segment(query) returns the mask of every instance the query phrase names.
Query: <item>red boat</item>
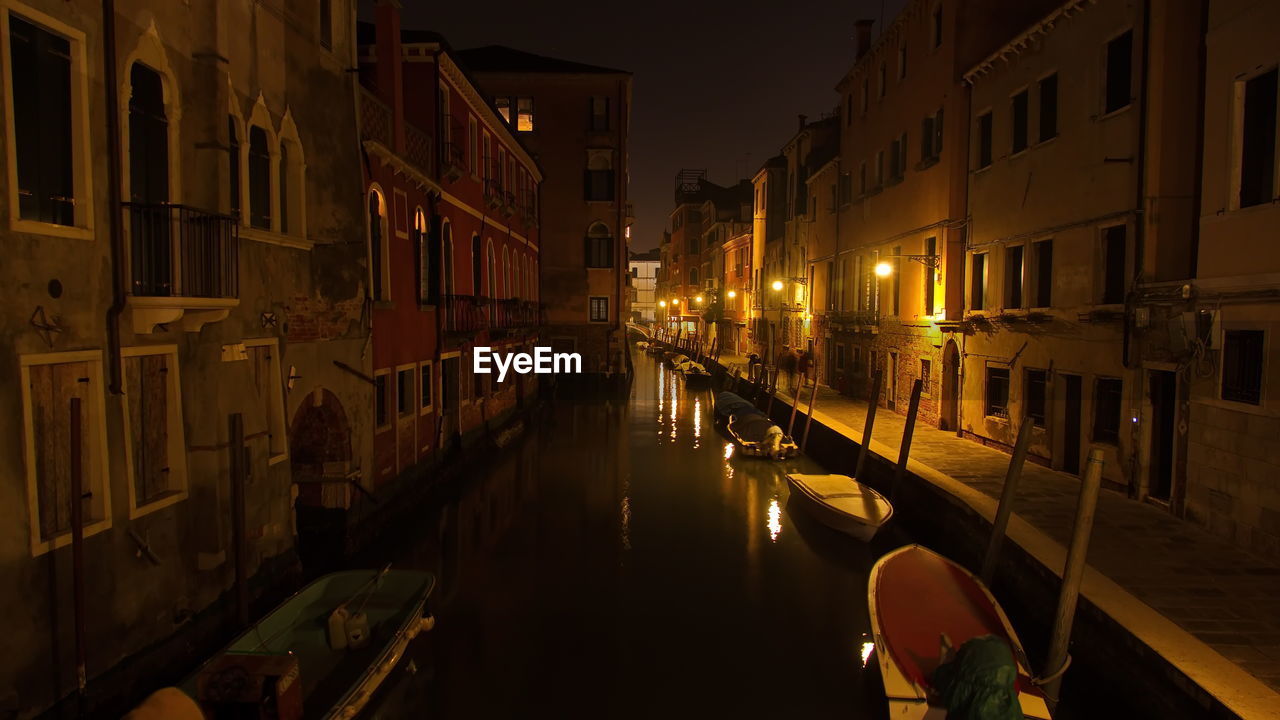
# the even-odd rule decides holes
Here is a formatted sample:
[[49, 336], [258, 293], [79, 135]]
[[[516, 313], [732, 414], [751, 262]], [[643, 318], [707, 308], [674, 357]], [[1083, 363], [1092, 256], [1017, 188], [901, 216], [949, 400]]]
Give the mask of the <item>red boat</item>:
[[1025, 719], [1052, 720], [1041, 688], [1033, 684], [1025, 652], [1005, 614], [986, 587], [963, 567], [922, 546], [909, 544], [880, 558], [872, 569], [869, 581], [869, 606], [875, 653], [883, 678], [891, 720], [915, 719], [944, 720], [947, 710], [940, 705], [930, 681], [941, 660], [941, 637], [944, 633], [956, 649], [975, 636], [993, 635], [1007, 641], [1017, 662], [1019, 702]]

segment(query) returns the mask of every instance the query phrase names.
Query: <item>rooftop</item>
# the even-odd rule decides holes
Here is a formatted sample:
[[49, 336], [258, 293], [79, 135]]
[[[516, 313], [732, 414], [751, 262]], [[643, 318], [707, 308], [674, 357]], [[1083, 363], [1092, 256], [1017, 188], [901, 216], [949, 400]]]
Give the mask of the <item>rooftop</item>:
[[468, 69], [477, 72], [520, 72], [576, 74], [632, 74], [628, 71], [582, 63], [539, 55], [499, 45], [492, 45], [459, 51], [455, 54]]

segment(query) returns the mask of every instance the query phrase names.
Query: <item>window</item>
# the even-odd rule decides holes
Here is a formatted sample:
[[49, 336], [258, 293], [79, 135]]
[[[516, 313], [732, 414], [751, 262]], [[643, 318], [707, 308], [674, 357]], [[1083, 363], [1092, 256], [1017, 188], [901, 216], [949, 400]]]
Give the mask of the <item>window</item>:
[[1039, 130], [1038, 141], [1043, 142], [1057, 136], [1058, 131], [1058, 109], [1057, 92], [1058, 82], [1057, 75], [1053, 74], [1041, 79], [1039, 83]]
[[1128, 106], [1131, 102], [1132, 66], [1132, 31], [1130, 30], [1108, 42], [1106, 47], [1105, 74], [1104, 114], [1113, 112]]
[[1231, 401], [1259, 405], [1261, 400], [1261, 390], [1264, 366], [1264, 332], [1259, 330], [1229, 330], [1224, 333], [1222, 359], [1221, 399]]
[[897, 316], [900, 314], [900, 300], [901, 276], [902, 266], [901, 261], [901, 246], [895, 246], [892, 252], [894, 256], [891, 261], [893, 267], [890, 279], [891, 285], [892, 311], [892, 315]]
[[613, 254], [614, 246], [614, 240], [607, 226], [600, 222], [596, 222], [589, 228], [586, 238], [586, 246], [585, 257], [586, 267], [593, 268], [612, 268], [614, 264]]
[[887, 64], [882, 60], [879, 67], [878, 99], [882, 99], [885, 97], [887, 88]]
[[450, 223], [443, 223], [441, 249], [442, 256], [441, 269], [441, 281], [445, 295], [452, 296], [456, 293], [455, 288], [454, 246], [452, 238], [452, 229]]
[[483, 275], [483, 260], [481, 254], [481, 241], [478, 235], [473, 234], [472, 239], [471, 259], [472, 261], [472, 295], [477, 297], [481, 296]]
[[1044, 427], [1046, 419], [1047, 393], [1047, 371], [1042, 369], [1026, 369], [1024, 380], [1024, 389], [1027, 418], [1031, 420], [1035, 427]]
[[592, 322], [608, 322], [609, 318], [609, 297], [596, 297], [594, 296], [590, 298], [590, 313], [589, 320]]
[[977, 163], [978, 169], [989, 167], [992, 162], [993, 128], [992, 123], [992, 115], [989, 110], [978, 117], [978, 154]]
[[35, 556], [70, 543], [71, 516], [70, 465], [71, 440], [70, 436], [72, 399], [78, 399], [81, 434], [82, 501], [84, 534], [88, 536], [110, 527], [110, 485], [108, 481], [101, 355], [99, 350], [20, 357], [25, 442], [24, 446], [31, 549]]
[[460, 385], [459, 368], [460, 358], [456, 356], [442, 359], [441, 398], [441, 412], [451, 411], [459, 406], [459, 391]]
[[1122, 381], [1117, 378], [1098, 378], [1095, 385], [1093, 438], [1094, 442], [1118, 443], [1122, 401]]
[[229, 172], [229, 207], [231, 214], [238, 216], [241, 206], [240, 143], [237, 123], [235, 117], [228, 114], [228, 150]]
[[[924, 314], [933, 315], [935, 311], [935, 298], [937, 275], [937, 268], [930, 264], [926, 264], [924, 275]], [[925, 240], [925, 256], [937, 256], [937, 242], [936, 237], [930, 237]]]
[[271, 229], [271, 162], [268, 135], [264, 129], [256, 125], [249, 128], [249, 185], [250, 225], [255, 228]]
[[534, 110], [533, 97], [517, 97], [517, 117], [516, 128], [518, 132], [532, 132], [534, 129]]
[[905, 174], [906, 154], [906, 135], [904, 134], [892, 141], [890, 149], [890, 182], [897, 182], [902, 180]]
[[327, 49], [332, 49], [333, 34], [332, 11], [332, 0], [319, 0], [319, 39], [321, 46]]
[[1008, 368], [987, 366], [986, 371], [986, 383], [985, 414], [991, 417], [1008, 418], [1009, 386], [1010, 372]]
[[1273, 69], [1248, 80], [1244, 85], [1242, 134], [1240, 166], [1239, 208], [1271, 202], [1275, 195], [1274, 181], [1275, 167], [1277, 95], [1277, 69]]
[[130, 499], [130, 517], [134, 518], [185, 499], [187, 492], [185, 462], [186, 452], [176, 346], [154, 346], [143, 348], [126, 348], [122, 350], [125, 415], [127, 424], [126, 463], [128, 468]]
[[[492, 170], [491, 166], [493, 161], [491, 154], [491, 137], [487, 132], [483, 134], [482, 148], [483, 150], [483, 155], [480, 160], [482, 165], [481, 174], [484, 181], [490, 180], [492, 176]], [[489, 190], [486, 186], [486, 192]]]
[[1124, 302], [1125, 288], [1125, 266], [1127, 254], [1126, 225], [1117, 225], [1102, 229], [1102, 247], [1103, 259], [1101, 304], [1118, 304]]
[[[66, 226], [85, 225], [85, 218], [78, 216], [88, 211], [84, 188], [77, 188], [76, 170], [83, 171], [82, 163], [87, 150], [74, 136], [75, 116], [85, 112], [73, 90], [73, 77], [80, 91], [80, 81], [73, 71], [73, 65], [81, 66], [82, 36], [75, 42], [11, 14], [9, 18], [10, 77], [12, 92], [10, 109], [9, 155], [16, 166], [16, 186], [10, 189], [12, 218]], [[84, 205], [77, 213], [77, 197]], [[83, 72], [84, 68], [74, 66], [75, 71]]]
[[940, 156], [942, 150], [943, 132], [943, 110], [939, 109], [936, 114], [927, 116], [922, 120], [921, 133], [921, 162], [926, 164], [937, 160]]
[[414, 383], [415, 369], [411, 367], [397, 370], [396, 386], [397, 398], [397, 415], [402, 418], [412, 415], [416, 407], [415, 402], [415, 392]]
[[932, 364], [931, 359], [920, 358], [920, 376], [922, 384], [922, 395], [928, 396], [932, 394], [931, 386], [932, 372]]
[[291, 230], [289, 212], [290, 199], [288, 178], [290, 167], [290, 160], [289, 143], [282, 141], [280, 145], [279, 168], [279, 213], [280, 223], [279, 232], [287, 235]]
[[936, 49], [941, 46], [943, 39], [943, 27], [942, 22], [943, 18], [942, 14], [943, 12], [941, 4], [934, 7], [932, 18], [932, 46]]
[[1024, 245], [1008, 246], [1005, 250], [1005, 307], [1012, 309], [1022, 308], [1023, 302], [1024, 268]]
[[424, 211], [419, 206], [415, 211], [411, 234], [411, 241], [417, 260], [418, 300], [420, 305], [428, 305], [434, 302], [433, 288], [430, 281], [432, 276], [432, 256], [431, 249], [428, 245], [428, 229]]
[[970, 298], [970, 310], [983, 310], [985, 305], [986, 275], [986, 253], [974, 253], [972, 257], [972, 272]]
[[[128, 107], [129, 169], [129, 196], [133, 202], [143, 204], [165, 203], [169, 200], [169, 171], [168, 120], [165, 109], [163, 80], [160, 74], [139, 62], [134, 62], [130, 71], [130, 95]], [[149, 255], [156, 268], [167, 267], [159, 272], [168, 278], [167, 266], [170, 252], [166, 229], [146, 231], [141, 227], [141, 218], [135, 216], [134, 229], [139, 237], [145, 237], [142, 252]]]
[[604, 96], [591, 96], [589, 103], [589, 129], [593, 131], [608, 131], [610, 128], [610, 104], [611, 98]]
[[1011, 152], [1015, 154], [1024, 150], [1028, 147], [1028, 90], [1024, 89], [1012, 97], [1011, 123]]
[[385, 202], [381, 193], [376, 190], [371, 190], [368, 197], [368, 228], [370, 249], [371, 294], [374, 300], [381, 301], [389, 299], [389, 279], [387, 251], [387, 222]]
[[876, 189], [882, 188], [884, 184], [884, 151], [877, 151], [876, 158], [876, 166], [875, 170], [876, 182]]
[[905, 80], [907, 73], [907, 48], [905, 44], [900, 44], [898, 51], [898, 80]]
[[836, 342], [835, 346], [834, 361], [836, 370], [845, 370], [845, 345]]
[[392, 427], [392, 415], [390, 415], [390, 406], [392, 406], [392, 388], [390, 388], [390, 380], [393, 374], [388, 370], [378, 370], [374, 375], [374, 426], [379, 432]]
[[1034, 243], [1032, 247], [1032, 252], [1035, 275], [1034, 301], [1031, 307], [1047, 308], [1052, 306], [1053, 266], [1053, 242], [1051, 239]]
[[478, 153], [477, 149], [478, 135], [477, 119], [473, 116], [468, 118], [468, 136], [467, 159], [467, 166], [474, 178], [478, 173]]
[[495, 108], [504, 121], [510, 124], [512, 120], [510, 104], [512, 100], [508, 97], [499, 97], [494, 99], [494, 104]]
[[861, 92], [861, 112], [865, 114], [867, 112], [869, 103], [869, 79], [865, 78], [864, 77]]
[[[245, 340], [246, 351], [252, 382], [252, 397], [255, 401], [255, 407], [260, 415], [256, 422], [258, 427], [266, 429], [270, 462], [275, 463], [288, 457], [288, 439], [285, 421], [283, 378], [277, 339], [272, 338]], [[254, 419], [246, 417], [246, 434], [254, 432]]]
[[852, 108], [853, 104], [853, 98], [852, 93], [845, 96], [844, 108], [845, 112], [845, 123], [846, 127], [851, 126], [853, 114]]
[[453, 127], [453, 122], [451, 110], [451, 90], [448, 85], [441, 83], [438, 88], [438, 104], [440, 131], [442, 144], [446, 147], [452, 146], [453, 141], [452, 133]]
[[585, 190], [584, 199], [588, 201], [614, 201], [615, 186], [611, 150], [588, 150], [588, 167], [585, 173]]

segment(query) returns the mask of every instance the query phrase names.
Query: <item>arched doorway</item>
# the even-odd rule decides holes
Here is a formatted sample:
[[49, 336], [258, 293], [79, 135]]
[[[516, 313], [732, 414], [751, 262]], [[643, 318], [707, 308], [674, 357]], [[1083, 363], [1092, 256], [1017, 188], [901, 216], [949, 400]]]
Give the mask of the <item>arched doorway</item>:
[[308, 575], [337, 567], [347, 549], [347, 515], [352, 489], [342, 480], [350, 473], [352, 455], [350, 426], [344, 408], [336, 395], [324, 388], [317, 388], [304, 398], [292, 419], [289, 434], [292, 475], [300, 491], [294, 508], [299, 542], [299, 556]]
[[943, 355], [942, 392], [942, 400], [939, 419], [939, 428], [945, 430], [958, 430], [958, 421], [960, 378], [960, 356], [957, 344], [953, 338], [946, 342]]

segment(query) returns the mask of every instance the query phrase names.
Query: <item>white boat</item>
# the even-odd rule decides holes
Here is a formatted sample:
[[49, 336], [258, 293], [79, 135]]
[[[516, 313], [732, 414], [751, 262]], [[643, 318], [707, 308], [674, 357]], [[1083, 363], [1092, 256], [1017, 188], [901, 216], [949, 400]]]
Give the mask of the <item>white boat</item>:
[[893, 513], [893, 508], [890, 502], [878, 492], [848, 476], [835, 474], [788, 474], [787, 478], [793, 497], [797, 498], [815, 518], [830, 527], [865, 542], [870, 541], [881, 527], [889, 520]]
[[944, 633], [955, 649], [967, 641], [982, 636], [994, 636], [1006, 641], [1017, 665], [1016, 691], [1024, 718], [1031, 720], [1052, 720], [1043, 692], [1033, 682], [1025, 652], [1009, 620], [987, 588], [965, 568], [920, 545], [908, 545], [884, 555], [873, 566], [868, 583], [869, 609], [876, 658], [880, 669], [891, 720], [944, 720], [947, 713], [931, 681], [941, 661], [941, 638]]

